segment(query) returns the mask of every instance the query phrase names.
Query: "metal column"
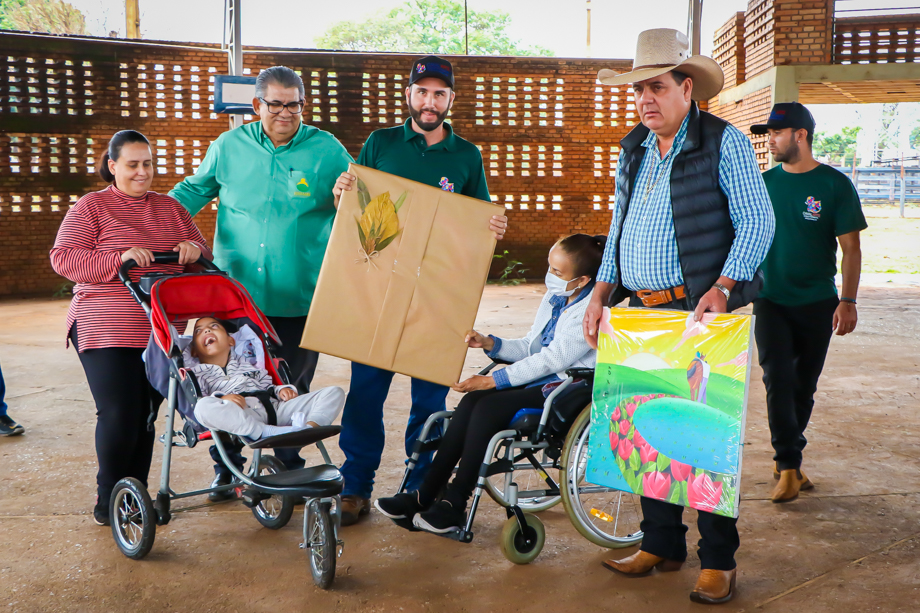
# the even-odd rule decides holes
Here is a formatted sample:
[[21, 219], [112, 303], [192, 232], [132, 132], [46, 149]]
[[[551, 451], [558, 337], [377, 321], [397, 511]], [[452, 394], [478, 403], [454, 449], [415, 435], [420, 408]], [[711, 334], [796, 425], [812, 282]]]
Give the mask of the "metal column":
[[703, 0], [689, 0], [688, 15], [688, 24], [687, 33], [691, 46], [691, 55], [700, 55], [701, 28], [702, 10]]
[[[243, 76], [243, 52], [241, 36], [242, 21], [241, 14], [241, 8], [242, 0], [225, 0], [225, 13], [224, 17], [225, 33], [229, 25], [229, 44], [225, 46], [228, 51], [229, 67], [229, 74], [233, 76]], [[244, 125], [242, 115], [233, 114], [230, 118], [230, 129]]]

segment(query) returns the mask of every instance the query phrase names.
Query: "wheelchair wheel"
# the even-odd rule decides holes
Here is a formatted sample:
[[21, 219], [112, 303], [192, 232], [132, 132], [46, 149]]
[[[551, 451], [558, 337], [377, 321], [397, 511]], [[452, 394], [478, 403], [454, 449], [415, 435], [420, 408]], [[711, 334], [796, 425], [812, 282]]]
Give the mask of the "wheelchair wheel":
[[510, 561], [516, 564], [529, 564], [539, 555], [545, 543], [545, 528], [541, 520], [536, 516], [529, 513], [524, 514], [527, 530], [527, 534], [521, 531], [517, 518], [513, 516], [504, 523], [500, 537], [500, 545], [503, 555]]
[[563, 504], [575, 529], [590, 541], [602, 547], [613, 548], [629, 547], [642, 540], [642, 533], [639, 527], [642, 517], [639, 496], [590, 483], [585, 480], [590, 430], [591, 405], [588, 405], [574, 422], [564, 444], [560, 466], [564, 476], [562, 490]]
[[[273, 495], [252, 508], [253, 515], [264, 527], [274, 530], [282, 529], [290, 520], [294, 511], [295, 501], [293, 497], [277, 495]], [[282, 462], [273, 456], [261, 456], [259, 475], [276, 474], [286, 470]]]
[[152, 548], [155, 537], [157, 515], [150, 497], [145, 486], [135, 478], [124, 478], [117, 483], [110, 498], [109, 513], [113, 535], [116, 543], [123, 554], [132, 559], [139, 560], [146, 556]]
[[314, 499], [309, 501], [305, 513], [305, 544], [308, 551], [311, 572], [314, 584], [322, 589], [329, 589], [335, 577], [337, 549], [336, 538], [330, 503]]
[[[553, 507], [561, 501], [561, 495], [547, 495], [549, 487], [541, 475], [534, 469], [533, 465], [525, 460], [515, 464], [514, 481], [518, 486], [518, 505], [522, 510], [533, 513], [538, 513]], [[497, 474], [486, 478], [486, 489], [490, 497], [501, 506], [509, 506], [504, 493], [506, 474]], [[552, 461], [543, 452], [539, 458], [544, 470], [561, 489], [560, 470], [552, 467]]]

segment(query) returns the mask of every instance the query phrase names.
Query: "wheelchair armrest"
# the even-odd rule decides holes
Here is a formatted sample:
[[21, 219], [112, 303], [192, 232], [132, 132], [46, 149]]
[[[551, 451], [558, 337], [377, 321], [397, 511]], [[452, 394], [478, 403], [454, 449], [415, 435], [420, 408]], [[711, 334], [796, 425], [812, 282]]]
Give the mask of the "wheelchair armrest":
[[585, 379], [591, 381], [593, 381], [595, 370], [590, 368], [573, 368], [565, 370], [565, 374], [575, 379]]
[[493, 369], [499, 365], [509, 365], [513, 363], [513, 362], [497, 359], [492, 359], [491, 363], [483, 369], [476, 374], [483, 376], [488, 375]]
[[252, 442], [247, 441], [247, 445], [251, 448], [255, 449], [272, 448], [300, 448], [339, 434], [341, 430], [341, 426], [320, 426], [275, 436], [262, 438]]

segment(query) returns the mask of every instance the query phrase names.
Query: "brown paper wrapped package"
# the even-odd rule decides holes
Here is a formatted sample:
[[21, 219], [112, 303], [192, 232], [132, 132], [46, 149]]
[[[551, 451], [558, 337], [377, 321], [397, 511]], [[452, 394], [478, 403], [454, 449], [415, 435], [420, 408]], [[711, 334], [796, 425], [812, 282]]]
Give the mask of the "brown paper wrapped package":
[[[464, 336], [473, 327], [496, 242], [489, 228], [490, 217], [504, 211], [498, 206], [354, 164], [348, 170], [359, 179], [354, 189], [342, 194], [301, 343], [301, 347], [448, 386], [458, 381], [467, 351]], [[395, 222], [398, 218], [398, 233], [393, 237]]]

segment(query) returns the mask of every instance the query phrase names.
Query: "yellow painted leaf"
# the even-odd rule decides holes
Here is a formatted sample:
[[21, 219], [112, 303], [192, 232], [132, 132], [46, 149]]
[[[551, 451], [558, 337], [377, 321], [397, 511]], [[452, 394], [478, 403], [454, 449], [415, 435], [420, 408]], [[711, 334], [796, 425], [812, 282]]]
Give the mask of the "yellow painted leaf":
[[389, 192], [385, 192], [370, 200], [359, 220], [359, 237], [362, 241], [362, 246], [368, 255], [388, 245], [398, 233], [398, 218], [394, 204], [390, 197]]

